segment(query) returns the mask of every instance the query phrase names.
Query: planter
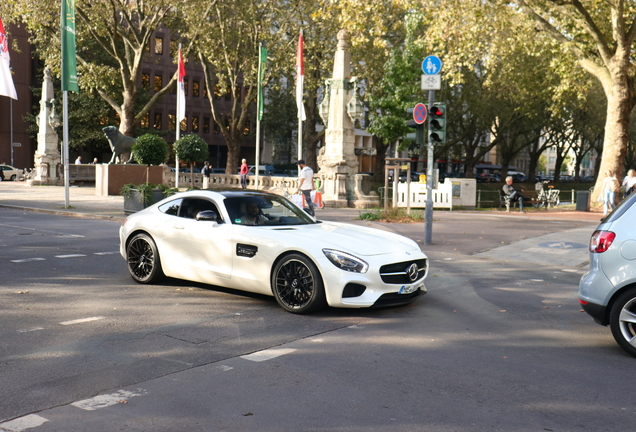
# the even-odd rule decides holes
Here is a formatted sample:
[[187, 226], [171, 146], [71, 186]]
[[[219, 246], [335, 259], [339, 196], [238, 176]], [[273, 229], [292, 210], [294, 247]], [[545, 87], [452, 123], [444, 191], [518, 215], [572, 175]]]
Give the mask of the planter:
[[164, 195], [163, 191], [159, 189], [153, 189], [152, 194], [153, 199], [152, 202], [143, 203], [142, 195], [140, 191], [136, 189], [131, 189], [129, 195], [124, 197], [124, 213], [128, 215], [139, 211], [163, 199]]

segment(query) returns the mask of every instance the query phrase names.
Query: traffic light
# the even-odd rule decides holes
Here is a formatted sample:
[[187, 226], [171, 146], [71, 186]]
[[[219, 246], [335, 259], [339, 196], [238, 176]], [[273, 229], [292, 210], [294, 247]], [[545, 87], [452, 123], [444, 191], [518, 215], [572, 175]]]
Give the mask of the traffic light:
[[435, 102], [433, 107], [429, 111], [429, 126], [430, 124], [429, 133], [429, 142], [436, 144], [444, 144], [446, 141], [446, 103]]
[[424, 145], [424, 124], [420, 124], [416, 123], [413, 119], [413, 113], [414, 109], [409, 107], [406, 111], [409, 119], [406, 124], [409, 127], [415, 129], [415, 132], [410, 133], [406, 134], [405, 138], [413, 142], [418, 146]]

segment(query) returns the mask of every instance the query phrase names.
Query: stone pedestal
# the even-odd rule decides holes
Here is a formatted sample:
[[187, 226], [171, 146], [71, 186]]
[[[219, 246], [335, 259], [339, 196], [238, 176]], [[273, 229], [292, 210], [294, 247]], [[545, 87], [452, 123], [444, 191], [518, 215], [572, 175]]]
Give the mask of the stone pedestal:
[[333, 78], [327, 81], [326, 97], [322, 104], [328, 111], [328, 118], [326, 122], [325, 143], [318, 158], [319, 171], [317, 175], [322, 179], [323, 201], [327, 207], [346, 207], [350, 206], [363, 208], [379, 206], [379, 198], [375, 195], [364, 192], [361, 187], [362, 177], [356, 179], [358, 171], [358, 160], [355, 154], [355, 135], [354, 124], [348, 113], [348, 105], [356, 91], [355, 80], [351, 78], [351, 56], [349, 50], [349, 36], [345, 30], [338, 32], [338, 43], [333, 70]]
[[37, 137], [38, 147], [34, 157], [34, 175], [31, 179], [27, 180], [27, 184], [32, 185], [55, 185], [61, 183], [62, 179], [58, 174], [58, 167], [61, 163], [61, 156], [58, 147], [58, 136], [55, 130], [50, 124], [49, 119], [53, 118], [54, 111], [53, 88], [51, 73], [47, 66], [45, 73], [40, 104], [40, 112], [38, 116], [38, 121], [39, 131]]
[[95, 193], [100, 196], [119, 195], [123, 186], [127, 184], [131, 184], [138, 185], [146, 182], [148, 177], [148, 183], [161, 184], [163, 179], [163, 166], [150, 166], [150, 167], [138, 165], [121, 165], [117, 164], [109, 165], [103, 164], [101, 165], [95, 165]]

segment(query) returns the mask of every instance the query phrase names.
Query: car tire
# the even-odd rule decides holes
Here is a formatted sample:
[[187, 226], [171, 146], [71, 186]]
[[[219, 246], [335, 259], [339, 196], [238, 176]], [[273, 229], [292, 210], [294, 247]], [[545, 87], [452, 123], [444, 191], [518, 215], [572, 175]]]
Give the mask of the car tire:
[[281, 307], [289, 312], [299, 314], [304, 314], [316, 311], [325, 307], [327, 303], [326, 302], [324, 286], [321, 275], [313, 262], [303, 255], [297, 254], [289, 254], [280, 259], [275, 266], [272, 273], [271, 285], [274, 296]]
[[155, 243], [149, 235], [145, 234], [136, 234], [128, 244], [126, 251], [128, 269], [131, 276], [137, 282], [146, 284], [156, 282], [162, 279], [164, 276], [161, 265], [159, 254]]
[[15, 174], [10, 177], [10, 181], [14, 181], [16, 180], [16, 176]]
[[610, 327], [612, 334], [618, 345], [631, 355], [636, 357], [636, 288], [631, 288], [619, 296], [612, 306], [610, 313]]

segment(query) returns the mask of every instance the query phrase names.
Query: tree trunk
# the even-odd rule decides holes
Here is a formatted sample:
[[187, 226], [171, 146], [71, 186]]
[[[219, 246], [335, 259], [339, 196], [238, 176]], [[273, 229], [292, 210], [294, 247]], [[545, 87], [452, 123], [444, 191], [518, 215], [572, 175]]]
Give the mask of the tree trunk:
[[594, 203], [598, 206], [597, 198], [602, 191], [602, 185], [605, 171], [613, 171], [620, 183], [625, 159], [628, 141], [629, 117], [630, 113], [634, 106], [633, 102], [629, 96], [629, 89], [626, 75], [621, 84], [619, 79], [614, 77], [614, 84], [611, 88], [611, 92], [605, 89], [608, 96], [607, 111], [603, 149], [598, 173], [591, 200]]
[[384, 141], [380, 139], [375, 136], [372, 137], [376, 150], [376, 155], [374, 173], [374, 180], [384, 185], [386, 157], [386, 152], [389, 146]]

